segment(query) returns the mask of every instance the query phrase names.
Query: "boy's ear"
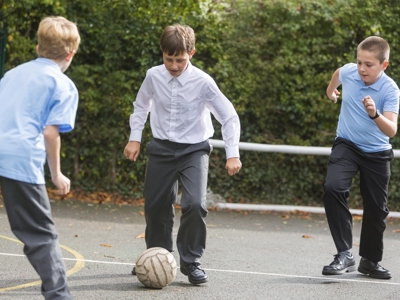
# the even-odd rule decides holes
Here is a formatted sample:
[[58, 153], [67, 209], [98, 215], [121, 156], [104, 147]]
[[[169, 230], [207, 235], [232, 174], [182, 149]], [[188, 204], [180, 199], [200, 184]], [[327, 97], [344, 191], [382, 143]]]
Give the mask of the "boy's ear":
[[195, 53], [196, 51], [194, 48], [189, 54], [189, 58], [190, 60]]
[[384, 61], [383, 66], [383, 70], [386, 70], [387, 66], [388, 68], [389, 61]]
[[71, 59], [72, 61], [72, 59], [75, 54], [75, 50], [71, 51], [66, 57], [65, 60], [69, 62]]

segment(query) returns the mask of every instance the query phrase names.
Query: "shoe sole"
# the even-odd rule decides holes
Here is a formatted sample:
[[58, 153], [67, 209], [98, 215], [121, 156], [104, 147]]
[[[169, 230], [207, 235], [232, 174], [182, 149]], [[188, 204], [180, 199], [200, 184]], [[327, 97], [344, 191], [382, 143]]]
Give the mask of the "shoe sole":
[[[199, 281], [192, 280], [188, 277], [189, 282], [196, 285], [208, 282], [208, 278], [201, 280], [197, 280]], [[188, 273], [185, 268], [180, 267], [180, 270], [183, 275], [188, 276]]]
[[356, 271], [356, 266], [354, 265], [352, 266], [350, 266], [344, 269], [339, 271], [329, 270], [323, 270], [322, 273], [324, 275], [341, 275], [345, 273], [348, 273]]
[[363, 273], [361, 274], [367, 275], [372, 278], [381, 279], [391, 279], [391, 275], [385, 274], [387, 275], [383, 274], [381, 275], [372, 273], [371, 275], [370, 272], [366, 269], [362, 267], [359, 267], [358, 270], [358, 272]]

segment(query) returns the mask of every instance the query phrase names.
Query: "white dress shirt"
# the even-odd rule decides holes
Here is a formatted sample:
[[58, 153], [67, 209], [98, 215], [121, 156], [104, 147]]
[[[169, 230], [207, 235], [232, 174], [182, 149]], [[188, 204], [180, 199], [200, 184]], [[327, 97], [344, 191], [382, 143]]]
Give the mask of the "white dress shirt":
[[130, 117], [131, 134], [129, 140], [141, 142], [143, 129], [150, 111], [150, 124], [153, 136], [159, 139], [180, 143], [193, 144], [202, 142], [213, 136], [214, 132], [210, 112], [222, 126], [222, 134], [225, 144], [226, 158], [239, 157], [240, 122], [237, 113], [232, 104], [222, 93], [211, 76], [194, 66], [189, 61], [187, 69], [179, 76], [175, 77], [170, 74], [164, 65], [157, 66], [149, 69], [137, 95], [136, 100], [133, 104], [134, 110]]

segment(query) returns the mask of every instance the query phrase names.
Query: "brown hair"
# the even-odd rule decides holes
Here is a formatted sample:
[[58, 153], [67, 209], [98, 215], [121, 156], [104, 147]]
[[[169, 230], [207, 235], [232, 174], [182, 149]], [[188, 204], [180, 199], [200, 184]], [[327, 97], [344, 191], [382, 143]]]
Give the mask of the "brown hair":
[[45, 58], [57, 60], [63, 60], [69, 53], [77, 51], [80, 43], [80, 36], [76, 25], [72, 22], [60, 16], [55, 17], [46, 17], [40, 22], [37, 34], [38, 36], [38, 55]]
[[376, 55], [381, 64], [386, 61], [389, 61], [390, 49], [390, 47], [386, 40], [380, 37], [376, 36], [370, 36], [364, 40], [358, 45], [357, 50], [357, 51], [362, 50], [372, 52]]
[[172, 56], [178, 55], [185, 52], [190, 53], [195, 49], [195, 35], [193, 30], [190, 26], [177, 24], [175, 24], [166, 27], [163, 32], [160, 41], [160, 47], [162, 52]]

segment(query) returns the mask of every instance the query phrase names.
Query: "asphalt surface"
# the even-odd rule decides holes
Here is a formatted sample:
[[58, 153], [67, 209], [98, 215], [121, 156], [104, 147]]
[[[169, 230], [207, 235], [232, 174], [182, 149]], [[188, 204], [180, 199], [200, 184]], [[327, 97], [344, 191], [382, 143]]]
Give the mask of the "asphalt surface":
[[[59, 235], [68, 272], [68, 284], [75, 299], [232, 299], [400, 299], [400, 262], [398, 258], [400, 246], [400, 219], [389, 219], [385, 237], [385, 250], [382, 265], [391, 270], [393, 278], [389, 280], [377, 280], [356, 272], [337, 276], [322, 276], [322, 267], [332, 261], [335, 250], [324, 215], [283, 212], [210, 211], [207, 218], [208, 230], [207, 248], [202, 260], [202, 265], [211, 279], [208, 283], [196, 286], [189, 283], [186, 277], [179, 272], [174, 282], [163, 289], [150, 289], [145, 287], [130, 273], [138, 256], [145, 250], [145, 241], [140, 237], [145, 228], [142, 206], [97, 205], [73, 201], [53, 201], [52, 206], [54, 219]], [[41, 299], [39, 278], [22, 253], [22, 246], [15, 238], [10, 230], [4, 207], [0, 201], [0, 299]], [[359, 217], [354, 218], [354, 254], [359, 262], [358, 247], [361, 222]], [[177, 210], [175, 234], [179, 225], [179, 210]], [[176, 251], [173, 256], [180, 262]]]

